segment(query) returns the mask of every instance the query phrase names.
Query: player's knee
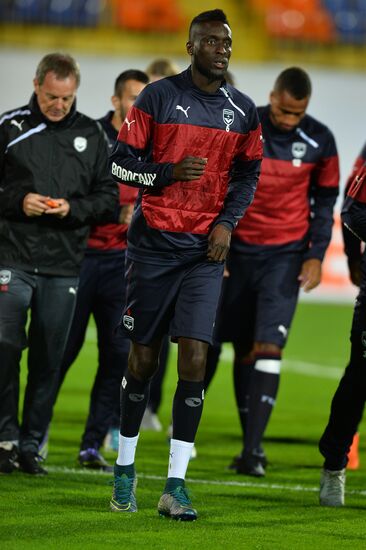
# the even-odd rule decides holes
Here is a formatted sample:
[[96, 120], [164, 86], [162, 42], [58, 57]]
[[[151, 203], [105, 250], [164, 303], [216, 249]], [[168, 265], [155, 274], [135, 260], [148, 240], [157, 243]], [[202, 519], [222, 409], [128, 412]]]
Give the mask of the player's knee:
[[198, 381], [203, 380], [205, 373], [207, 352], [203, 349], [192, 349], [189, 353], [185, 353], [184, 357], [180, 359], [178, 368], [179, 372], [179, 377], [185, 380]]
[[129, 356], [128, 363], [128, 367], [131, 373], [137, 380], [142, 381], [147, 381], [153, 376], [156, 371], [158, 367], [158, 356], [150, 352], [149, 348], [137, 350], [132, 346]]

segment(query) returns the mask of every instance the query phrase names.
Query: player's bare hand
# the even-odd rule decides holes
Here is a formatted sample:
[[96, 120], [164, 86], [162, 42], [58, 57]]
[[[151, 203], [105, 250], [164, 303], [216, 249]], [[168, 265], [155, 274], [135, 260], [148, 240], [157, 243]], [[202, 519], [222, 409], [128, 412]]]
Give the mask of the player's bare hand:
[[321, 261], [317, 259], [313, 258], [305, 261], [302, 265], [301, 271], [298, 279], [300, 282], [300, 287], [306, 292], [308, 292], [317, 286], [318, 286], [321, 280]]
[[207, 256], [210, 261], [220, 262], [225, 260], [230, 247], [231, 235], [231, 231], [225, 225], [218, 224], [212, 230], [208, 237], [208, 249]]
[[45, 201], [49, 198], [36, 193], [28, 193], [23, 200], [23, 210], [26, 216], [31, 217], [40, 216], [45, 213], [48, 208]]
[[69, 214], [70, 210], [70, 206], [69, 202], [65, 199], [61, 198], [53, 199], [55, 198], [46, 197], [45, 203], [47, 208], [44, 213], [47, 215], [51, 215], [55, 216], [59, 218], [63, 218]]
[[195, 157], [186, 157], [180, 162], [175, 165], [173, 169], [173, 179], [180, 181], [190, 181], [198, 179], [203, 175], [207, 162], [207, 158]]
[[131, 222], [134, 208], [134, 205], [130, 204], [131, 205], [126, 205], [122, 206], [120, 212], [118, 222], [119, 220], [119, 224], [128, 224], [128, 226]]

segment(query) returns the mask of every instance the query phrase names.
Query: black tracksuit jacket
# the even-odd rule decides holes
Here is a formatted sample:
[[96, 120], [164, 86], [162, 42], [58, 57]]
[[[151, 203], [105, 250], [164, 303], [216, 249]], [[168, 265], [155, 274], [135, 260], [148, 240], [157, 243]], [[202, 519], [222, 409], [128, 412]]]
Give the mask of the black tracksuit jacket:
[[[108, 172], [108, 147], [105, 135], [99, 123], [78, 112], [75, 104], [65, 119], [54, 124], [42, 115], [35, 94], [28, 105], [5, 113], [0, 118], [0, 266], [18, 268], [28, 272], [46, 275], [69, 276], [78, 275], [88, 236], [90, 224], [112, 221], [118, 205], [118, 189]], [[25, 195], [30, 192], [68, 200], [71, 212], [62, 220], [49, 215], [29, 217], [24, 214], [22, 206]]]

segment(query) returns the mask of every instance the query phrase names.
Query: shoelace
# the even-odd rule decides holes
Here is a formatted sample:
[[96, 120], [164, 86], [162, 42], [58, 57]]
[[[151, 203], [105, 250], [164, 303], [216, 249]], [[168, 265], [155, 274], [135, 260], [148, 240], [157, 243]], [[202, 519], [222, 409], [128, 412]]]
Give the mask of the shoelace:
[[338, 475], [330, 477], [328, 481], [328, 492], [329, 496], [334, 497], [338, 497], [340, 493], [340, 491], [343, 486], [343, 481], [342, 474], [338, 474]]
[[189, 507], [192, 505], [191, 502], [189, 495], [188, 489], [184, 487], [180, 486], [169, 493], [176, 498], [180, 505]]
[[133, 484], [134, 480], [133, 478], [129, 478], [125, 473], [120, 476], [116, 476], [111, 483], [114, 484], [115, 491], [115, 495], [118, 502], [123, 502], [127, 503], [130, 501], [133, 488]]

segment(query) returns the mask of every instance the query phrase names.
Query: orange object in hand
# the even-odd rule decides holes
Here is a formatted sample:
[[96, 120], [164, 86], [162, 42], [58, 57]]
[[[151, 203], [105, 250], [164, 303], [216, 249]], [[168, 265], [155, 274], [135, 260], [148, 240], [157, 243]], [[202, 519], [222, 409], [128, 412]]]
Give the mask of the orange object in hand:
[[58, 202], [52, 199], [49, 199], [45, 201], [45, 204], [51, 208], [56, 208], [60, 206]]

